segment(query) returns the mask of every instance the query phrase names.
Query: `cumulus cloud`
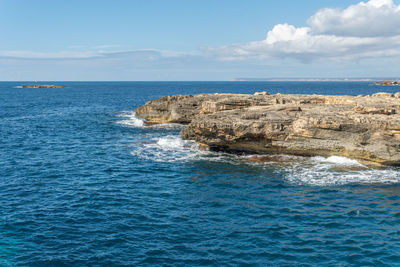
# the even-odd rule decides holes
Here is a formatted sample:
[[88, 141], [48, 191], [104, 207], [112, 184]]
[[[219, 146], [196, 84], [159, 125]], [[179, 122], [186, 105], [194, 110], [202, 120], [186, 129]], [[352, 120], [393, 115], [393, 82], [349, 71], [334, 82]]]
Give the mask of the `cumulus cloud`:
[[308, 20], [308, 23], [311, 27], [313, 32], [317, 34], [329, 34], [343, 36], [371, 37], [384, 36], [394, 36], [400, 34], [400, 6], [395, 5], [392, 0], [372, 0], [368, 2], [361, 2], [356, 5], [352, 5], [343, 10], [337, 9], [323, 9], [319, 11]]
[[396, 5], [392, 0], [372, 0], [354, 5], [342, 10], [327, 8], [320, 10], [308, 20], [309, 27], [303, 27], [299, 28], [288, 24], [279, 24], [267, 33], [266, 39], [245, 44], [228, 45], [223, 47], [203, 48], [206, 52], [225, 60], [263, 59], [268, 58], [295, 58], [303, 62], [308, 62], [316, 60], [357, 60], [376, 57], [400, 56], [400, 5]]

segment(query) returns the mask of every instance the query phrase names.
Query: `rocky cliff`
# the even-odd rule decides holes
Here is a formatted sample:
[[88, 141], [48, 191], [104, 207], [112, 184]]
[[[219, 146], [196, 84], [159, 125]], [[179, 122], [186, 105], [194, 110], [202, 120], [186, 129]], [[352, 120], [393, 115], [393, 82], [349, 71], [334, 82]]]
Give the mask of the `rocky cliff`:
[[241, 152], [265, 154], [287, 154], [309, 156], [319, 155], [324, 156], [345, 156], [370, 165], [400, 165], [400, 94], [379, 93], [369, 96], [361, 96], [287, 95], [276, 94], [272, 95], [262, 92], [253, 95], [219, 94], [184, 95], [168, 96], [155, 100], [150, 101], [136, 110], [136, 115], [152, 123], [163, 123], [167, 122], [188, 123], [181, 133], [182, 138], [196, 141], [205, 149], [237, 153]]

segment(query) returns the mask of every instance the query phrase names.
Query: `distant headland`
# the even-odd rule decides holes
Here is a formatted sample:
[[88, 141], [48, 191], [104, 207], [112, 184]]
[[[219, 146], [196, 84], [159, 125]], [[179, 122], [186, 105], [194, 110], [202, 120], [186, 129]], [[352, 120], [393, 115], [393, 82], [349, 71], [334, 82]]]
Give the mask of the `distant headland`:
[[22, 88], [66, 88], [66, 86], [54, 85], [23, 85]]
[[258, 82], [372, 82], [376, 85], [400, 85], [400, 81], [398, 77], [381, 77], [359, 78], [355, 77], [351, 78], [317, 78], [313, 77], [305, 78], [278, 78], [280, 77], [274, 78], [249, 78], [243, 77], [245, 78], [234, 78], [229, 81], [235, 81]]
[[378, 85], [389, 86], [400, 86], [400, 80], [396, 81], [384, 82], [375, 82], [374, 85]]

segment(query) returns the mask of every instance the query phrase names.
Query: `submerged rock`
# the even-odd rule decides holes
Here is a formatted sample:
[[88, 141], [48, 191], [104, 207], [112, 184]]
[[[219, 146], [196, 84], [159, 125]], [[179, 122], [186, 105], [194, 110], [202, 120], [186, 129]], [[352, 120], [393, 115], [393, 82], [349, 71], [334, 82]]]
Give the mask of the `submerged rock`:
[[400, 165], [400, 99], [390, 94], [379, 93], [369, 97], [306, 95], [261, 94], [251, 95], [224, 94], [179, 95], [163, 97], [159, 99], [150, 101], [136, 110], [136, 115], [152, 123], [164, 123], [169, 122], [188, 123], [187, 127], [182, 130], [181, 135], [183, 139], [195, 140], [204, 149], [237, 153], [280, 154], [286, 154], [304, 156], [344, 156], [371, 165]]

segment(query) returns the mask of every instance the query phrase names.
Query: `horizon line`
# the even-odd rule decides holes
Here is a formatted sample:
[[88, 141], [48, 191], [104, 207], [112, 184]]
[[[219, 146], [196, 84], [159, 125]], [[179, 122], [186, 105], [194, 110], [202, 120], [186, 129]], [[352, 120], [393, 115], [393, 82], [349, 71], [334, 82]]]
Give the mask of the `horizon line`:
[[400, 76], [398, 77], [357, 77], [343, 78], [339, 77], [335, 78], [314, 78], [310, 77], [304, 78], [298, 78], [294, 77], [286, 78], [280, 77], [282, 78], [235, 78], [220, 80], [0, 80], [0, 82], [28, 82], [32, 83], [51, 82], [259, 82], [268, 81], [272, 82], [277, 81], [310, 81], [308, 82], [317, 81], [315, 82], [322, 81], [368, 81], [395, 80], [399, 80]]

